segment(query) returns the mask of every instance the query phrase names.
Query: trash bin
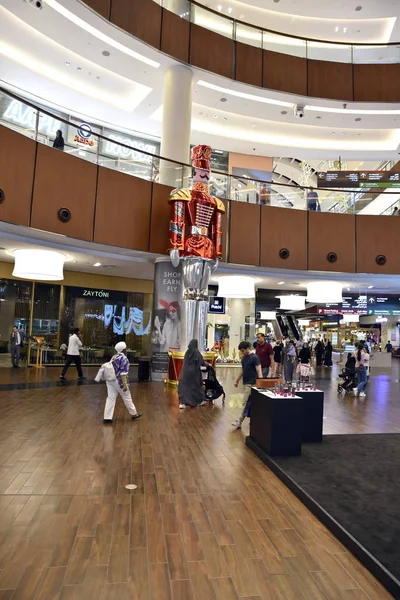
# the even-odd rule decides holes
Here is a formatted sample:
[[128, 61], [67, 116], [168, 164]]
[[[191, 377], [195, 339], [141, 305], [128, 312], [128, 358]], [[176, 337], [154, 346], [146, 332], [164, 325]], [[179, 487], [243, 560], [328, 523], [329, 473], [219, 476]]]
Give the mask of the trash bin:
[[138, 363], [138, 381], [141, 382], [145, 382], [150, 381], [150, 377], [151, 369], [150, 371], [151, 364], [150, 357], [140, 357]]

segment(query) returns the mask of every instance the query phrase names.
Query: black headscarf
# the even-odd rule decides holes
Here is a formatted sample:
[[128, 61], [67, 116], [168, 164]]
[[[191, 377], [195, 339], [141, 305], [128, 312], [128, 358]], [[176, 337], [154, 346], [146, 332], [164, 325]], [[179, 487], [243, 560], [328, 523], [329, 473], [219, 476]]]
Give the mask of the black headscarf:
[[199, 359], [202, 363], [202, 356], [198, 349], [198, 340], [196, 339], [192, 339], [188, 345], [188, 349], [185, 354], [185, 359], [183, 360], [187, 363], [191, 364], [199, 362]]

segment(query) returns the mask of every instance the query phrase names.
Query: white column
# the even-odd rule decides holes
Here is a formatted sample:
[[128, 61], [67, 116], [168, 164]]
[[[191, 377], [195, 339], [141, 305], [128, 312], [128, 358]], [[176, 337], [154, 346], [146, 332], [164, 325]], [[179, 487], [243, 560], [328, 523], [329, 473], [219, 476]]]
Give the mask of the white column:
[[[191, 68], [181, 65], [175, 65], [165, 73], [164, 80], [163, 121], [162, 125], [161, 156], [184, 163], [190, 163], [190, 142], [192, 99], [192, 82], [193, 76]], [[183, 179], [189, 175], [175, 168], [179, 166], [164, 160], [160, 163], [160, 183], [180, 188], [184, 183]]]

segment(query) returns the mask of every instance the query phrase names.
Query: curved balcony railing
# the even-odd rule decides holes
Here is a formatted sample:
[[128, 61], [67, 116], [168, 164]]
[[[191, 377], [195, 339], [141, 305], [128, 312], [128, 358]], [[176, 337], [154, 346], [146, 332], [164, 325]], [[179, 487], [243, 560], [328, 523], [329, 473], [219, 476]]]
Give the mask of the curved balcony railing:
[[193, 0], [153, 0], [158, 4], [192, 23], [236, 41], [259, 48], [303, 58], [334, 62], [356, 64], [387, 64], [400, 63], [400, 42], [384, 43], [348, 43], [301, 37], [259, 27], [253, 24], [236, 19], [207, 7]]
[[[36, 105], [0, 87], [0, 124], [16, 131], [40, 143], [52, 146], [57, 130], [61, 130], [65, 141], [64, 152], [95, 164], [146, 180], [164, 184], [174, 187], [191, 186], [192, 165], [167, 159], [146, 150], [146, 144], [136, 144], [130, 135], [107, 129], [107, 136], [102, 133], [102, 127], [93, 123], [78, 122], [73, 117], [65, 118], [57, 113]], [[233, 201], [304, 210], [317, 210], [310, 198], [311, 191], [315, 194], [316, 188], [309, 186], [298, 186], [251, 178], [245, 175], [239, 176], [213, 170], [209, 189], [214, 196]], [[317, 209], [326, 212], [354, 214], [361, 212], [368, 214], [391, 214], [400, 202], [400, 190], [358, 190], [317, 188], [318, 200]], [[375, 202], [376, 210], [366, 211], [366, 207]]]

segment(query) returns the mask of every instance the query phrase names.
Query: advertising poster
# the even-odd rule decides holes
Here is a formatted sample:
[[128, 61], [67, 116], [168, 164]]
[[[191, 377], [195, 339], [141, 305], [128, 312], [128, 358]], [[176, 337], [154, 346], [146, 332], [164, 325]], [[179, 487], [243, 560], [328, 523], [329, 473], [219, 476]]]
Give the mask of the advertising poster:
[[155, 262], [154, 287], [153, 324], [152, 331], [152, 375], [154, 380], [162, 380], [167, 377], [168, 367], [168, 350], [179, 350], [181, 343], [181, 321], [182, 283], [182, 273], [180, 264], [176, 269], [169, 260], [160, 260]]

